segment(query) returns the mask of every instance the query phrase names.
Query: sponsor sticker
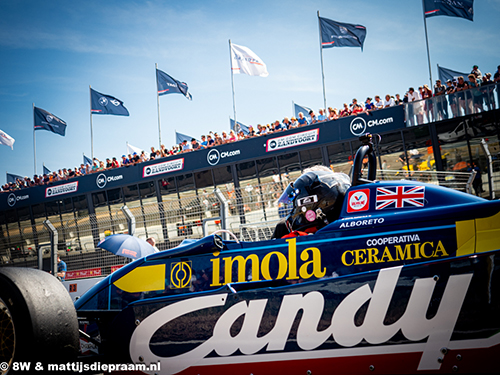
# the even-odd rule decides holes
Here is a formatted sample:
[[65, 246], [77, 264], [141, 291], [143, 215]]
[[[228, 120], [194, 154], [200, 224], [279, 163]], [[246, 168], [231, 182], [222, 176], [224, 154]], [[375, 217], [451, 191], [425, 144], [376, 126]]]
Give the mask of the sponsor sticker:
[[369, 210], [369, 205], [370, 189], [362, 189], [358, 190], [349, 192], [348, 199], [347, 213], [353, 213], [365, 211]]
[[175, 289], [186, 288], [191, 286], [192, 270], [191, 261], [183, 261], [179, 262], [175, 262], [171, 264], [170, 283], [170, 288]]
[[168, 161], [143, 167], [143, 178], [171, 172], [182, 170], [184, 167], [184, 158], [176, 159], [177, 160]]
[[68, 280], [84, 278], [102, 276], [101, 268], [90, 268], [92, 269], [87, 269], [71, 271], [66, 272], [66, 276], [65, 279]]
[[266, 152], [275, 151], [286, 148], [298, 146], [311, 143], [317, 142], [319, 138], [319, 128], [315, 129], [290, 135], [274, 138], [269, 139], [266, 144]]
[[376, 195], [376, 210], [389, 209], [424, 207], [425, 203], [425, 186], [396, 186], [394, 187], [383, 187], [377, 188]]
[[46, 198], [72, 193], [77, 191], [78, 189], [78, 181], [70, 183], [69, 183], [46, 188], [45, 195]]

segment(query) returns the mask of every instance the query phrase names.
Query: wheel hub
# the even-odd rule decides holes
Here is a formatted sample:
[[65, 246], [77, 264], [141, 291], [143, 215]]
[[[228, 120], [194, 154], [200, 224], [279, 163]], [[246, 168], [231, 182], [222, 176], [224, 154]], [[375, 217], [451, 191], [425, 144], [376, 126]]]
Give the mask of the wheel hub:
[[0, 375], [6, 374], [12, 364], [14, 356], [15, 348], [15, 341], [16, 343], [14, 324], [11, 313], [8, 308], [4, 302], [0, 297]]

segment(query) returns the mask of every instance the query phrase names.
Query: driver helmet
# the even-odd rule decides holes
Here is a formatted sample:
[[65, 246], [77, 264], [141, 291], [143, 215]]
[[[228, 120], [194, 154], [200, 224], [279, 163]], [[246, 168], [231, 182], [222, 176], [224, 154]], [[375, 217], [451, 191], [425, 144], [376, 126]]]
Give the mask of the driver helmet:
[[335, 173], [326, 167], [323, 167], [318, 170], [308, 170], [295, 181], [289, 184], [281, 196], [279, 202], [285, 204], [292, 205], [292, 209], [286, 220], [287, 227], [289, 231], [314, 227], [320, 228], [334, 221], [339, 217], [346, 191], [351, 185], [349, 177], [343, 173]]

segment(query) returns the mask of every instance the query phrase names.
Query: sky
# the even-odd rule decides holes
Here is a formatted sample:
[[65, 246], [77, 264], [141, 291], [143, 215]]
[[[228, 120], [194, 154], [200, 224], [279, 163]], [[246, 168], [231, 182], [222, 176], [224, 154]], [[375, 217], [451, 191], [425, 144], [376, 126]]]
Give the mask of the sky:
[[[36, 172], [41, 175], [43, 163], [51, 171], [79, 166], [84, 155], [91, 156], [91, 124], [89, 86], [97, 91], [120, 98], [131, 116], [92, 115], [94, 156], [101, 160], [126, 153], [126, 143], [148, 151], [152, 145], [158, 149], [159, 137], [155, 66], [178, 80], [188, 84], [193, 101], [178, 94], [160, 96], [161, 141], [169, 149], [175, 142], [175, 131], [198, 138], [210, 131], [229, 131], [229, 118], [233, 116], [229, 42], [248, 47], [263, 60], [269, 73], [268, 78], [234, 74], [236, 119], [247, 125], [265, 124], [292, 116], [292, 102], [317, 110], [323, 106], [323, 96], [317, 11], [323, 17], [341, 22], [365, 25], [367, 32], [364, 48], [323, 48], [323, 58], [327, 105], [338, 108], [356, 98], [363, 101], [369, 96], [405, 93], [409, 87], [429, 84], [429, 76], [421, 0], [323, 0], [183, 1], [158, 0], [144, 1], [121, 0], [72, 2], [63, 0], [0, 0], [0, 129], [15, 138], [14, 150], [0, 144], [0, 184], [6, 183], [6, 172], [32, 177], [35, 169], [34, 145], [36, 148]], [[474, 3], [474, 21], [445, 16], [428, 18], [427, 25], [433, 80], [437, 79], [437, 65], [468, 74], [475, 63], [483, 73], [495, 71], [500, 62], [498, 43], [500, 0], [479, 0]], [[33, 104], [54, 114], [68, 123], [65, 137], [40, 129], [33, 134]]]

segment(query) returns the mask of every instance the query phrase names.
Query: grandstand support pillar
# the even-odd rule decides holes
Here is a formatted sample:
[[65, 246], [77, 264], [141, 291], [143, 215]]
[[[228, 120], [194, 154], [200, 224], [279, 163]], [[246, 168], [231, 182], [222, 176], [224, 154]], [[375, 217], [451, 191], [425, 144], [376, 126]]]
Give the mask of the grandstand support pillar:
[[[46, 227], [50, 234], [50, 240], [51, 246], [50, 244], [51, 254], [51, 269], [50, 271], [53, 276], [56, 276], [57, 272], [57, 257], [58, 231], [49, 220], [44, 220], [43, 223], [45, 227]], [[40, 270], [42, 270], [43, 257], [41, 253], [42, 251], [40, 248], [38, 256], [38, 265]]]
[[[227, 218], [229, 214], [229, 205], [227, 200], [222, 193], [219, 188], [215, 188], [214, 193], [218, 199], [221, 204], [220, 216], [221, 224], [221, 229], [226, 230], [227, 228], [226, 226]], [[227, 234], [223, 232], [222, 236], [224, 240], [227, 240]]]
[[133, 236], [135, 233], [136, 225], [136, 221], [134, 216], [130, 210], [126, 205], [125, 205], [121, 207], [121, 209], [125, 216], [127, 220], [128, 230], [128, 234]]

